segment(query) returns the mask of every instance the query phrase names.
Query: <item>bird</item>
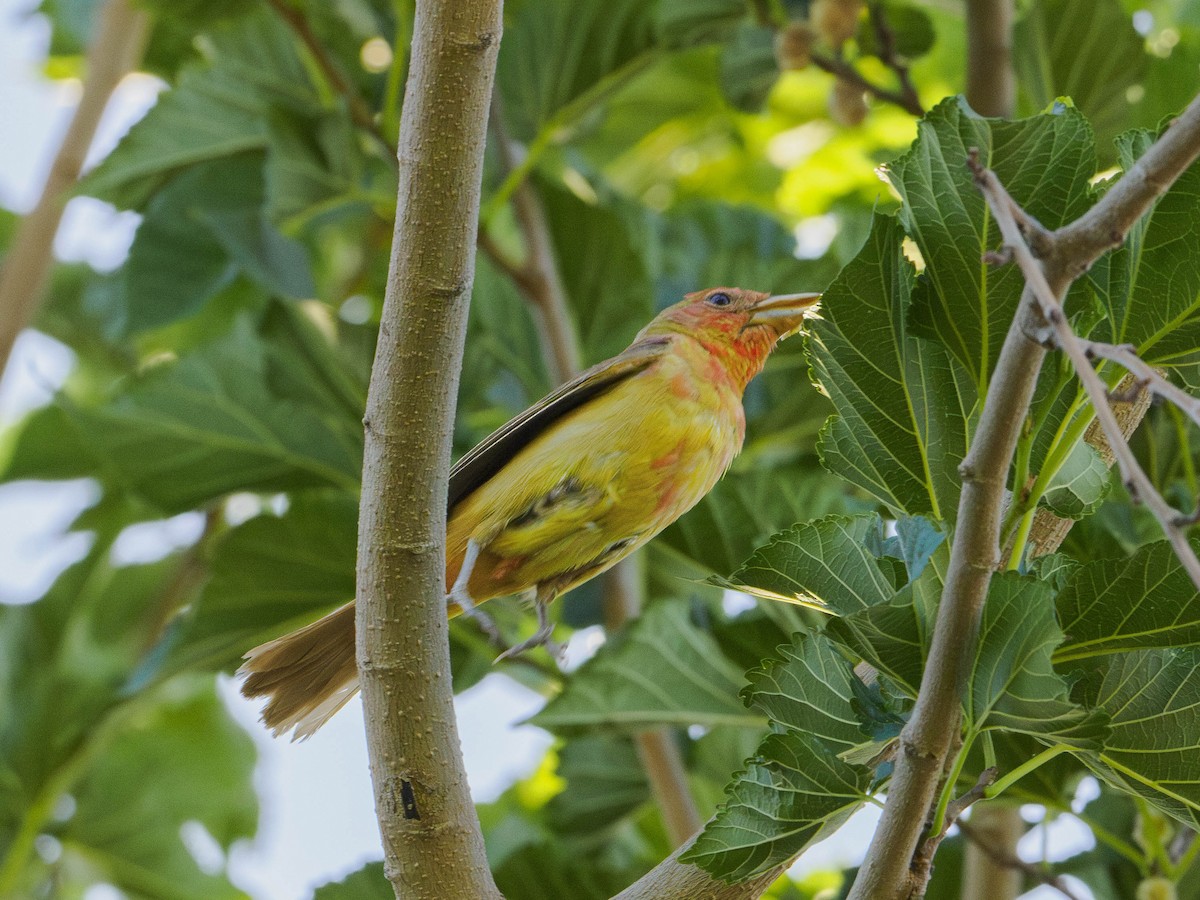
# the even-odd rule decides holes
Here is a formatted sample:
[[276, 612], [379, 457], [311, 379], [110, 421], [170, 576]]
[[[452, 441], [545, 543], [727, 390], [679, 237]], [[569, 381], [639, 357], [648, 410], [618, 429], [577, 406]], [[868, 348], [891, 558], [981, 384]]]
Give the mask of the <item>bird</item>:
[[[724, 474], [741, 448], [746, 434], [742, 395], [779, 341], [799, 331], [818, 311], [820, 293], [771, 294], [738, 288], [718, 287], [689, 294], [657, 315], [621, 353], [582, 372], [488, 436], [451, 468], [447, 502], [445, 597], [448, 615], [477, 615], [477, 605], [499, 596], [522, 595], [532, 598], [540, 626], [534, 636], [501, 655], [510, 656], [549, 642], [553, 631], [546, 607], [558, 596], [600, 574], [637, 549], [697, 504]], [[241, 671], [245, 696], [268, 698], [261, 719], [277, 736], [292, 730], [294, 740], [311, 736], [358, 691], [353, 600], [318, 621], [248, 651]]]

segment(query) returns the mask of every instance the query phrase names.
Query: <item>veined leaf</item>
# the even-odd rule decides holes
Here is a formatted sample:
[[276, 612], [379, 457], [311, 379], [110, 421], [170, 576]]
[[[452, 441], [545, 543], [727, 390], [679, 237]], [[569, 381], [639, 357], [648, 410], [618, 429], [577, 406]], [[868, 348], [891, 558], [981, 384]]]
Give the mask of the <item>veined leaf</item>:
[[876, 558], [867, 548], [868, 539], [881, 540], [882, 523], [877, 515], [851, 517], [833, 516], [796, 526], [777, 534], [765, 545], [756, 550], [727, 580], [729, 584], [757, 596], [791, 602], [818, 602], [834, 615], [846, 615], [887, 602], [896, 590], [894, 567]]
[[853, 684], [857, 679], [850, 663], [824, 635], [798, 635], [793, 636], [791, 644], [776, 648], [780, 658], [768, 659], [761, 667], [748, 672], [749, 684], [743, 691], [745, 702], [765, 712], [774, 725], [818, 738], [827, 746], [839, 753], [867, 741], [868, 735], [851, 705], [856, 693]]
[[318, 99], [286, 27], [270, 10], [263, 10], [214, 31], [211, 61], [184, 69], [177, 86], [161, 94], [155, 106], [132, 128], [112, 153], [83, 180], [81, 191], [124, 208], [140, 208], [171, 174], [186, 166], [267, 146], [268, 110], [275, 105], [307, 110], [318, 106]]
[[1097, 134], [1097, 145], [1110, 155], [1109, 142], [1126, 125], [1134, 111], [1125, 91], [1142, 78], [1148, 61], [1144, 38], [1135, 31], [1129, 13], [1118, 0], [1042, 0], [1028, 7], [1013, 31], [1014, 63], [1025, 109], [1029, 114], [1046, 108], [1059, 97], [1068, 97], [1084, 114]]
[[357, 420], [348, 417], [343, 409], [322, 409], [275, 394], [270, 383], [271, 359], [263, 343], [243, 320], [227, 338], [141, 374], [107, 405], [97, 407], [67, 406], [71, 418], [88, 434], [92, 451], [127, 487], [167, 512], [182, 511], [236, 490], [277, 490], [330, 485], [356, 491], [361, 463], [361, 437]]
[[545, 809], [555, 833], [576, 832], [586, 834], [599, 831], [616, 822], [649, 799], [650, 789], [635, 746], [628, 736], [609, 734], [587, 735], [568, 741], [559, 753], [558, 775], [567, 781], [566, 788], [550, 800]]
[[1067, 682], [1052, 669], [1051, 655], [1064, 637], [1055, 620], [1051, 585], [1033, 578], [1006, 572], [992, 575], [983, 614], [978, 651], [970, 673], [966, 702], [967, 727], [978, 730], [997, 728], [1039, 736], [1084, 748], [1096, 747], [1104, 732], [1104, 717], [1084, 709], [1069, 698]]
[[1137, 651], [1107, 657], [1104, 666], [1087, 674], [1080, 684], [1079, 693], [1083, 701], [1104, 711], [1109, 717], [1110, 732], [1092, 767], [1117, 787], [1142, 796], [1163, 811], [1196, 829], [1200, 824], [1200, 649], [1177, 649]]
[[994, 170], [1011, 195], [1035, 218], [1052, 230], [1078, 217], [1090, 205], [1089, 180], [1097, 169], [1091, 131], [1083, 115], [1069, 107], [1058, 107], [1051, 113], [1013, 122], [985, 119], [973, 114], [961, 99], [945, 99], [919, 123], [918, 139], [910, 150], [887, 167], [888, 178], [903, 200], [901, 220], [921, 252], [926, 267], [912, 298], [913, 333], [937, 338], [965, 368], [976, 385], [987, 384], [1025, 282], [1017, 266], [991, 267], [981, 262], [982, 255], [1000, 244], [999, 232], [966, 164], [969, 149], [979, 148], [981, 162]]
[[[1194, 362], [1200, 339], [1200, 202], [1200, 164], [1193, 164], [1130, 230], [1123, 245], [1100, 259], [1088, 275], [1107, 313], [1107, 326], [1101, 328], [1098, 339], [1118, 343], [1133, 343], [1144, 360], [1159, 367]], [[1146, 130], [1123, 134], [1118, 141], [1119, 161], [1127, 171], [1154, 141], [1154, 135]]]
[[[567, 126], [576, 116], [563, 116], [587, 96], [599, 101], [602, 88], [616, 73], [652, 46], [653, 30], [649, 5], [639, 0], [544, 0], [524, 5], [506, 26], [497, 67], [497, 89], [504, 96], [509, 125], [520, 140], [530, 141], [549, 125]], [[576, 114], [592, 111], [581, 107]]]
[[761, 725], [762, 717], [746, 710], [737, 697], [744, 680], [741, 670], [726, 659], [711, 636], [688, 621], [688, 601], [670, 600], [652, 604], [615, 644], [604, 647], [568, 681], [562, 693], [531, 719], [531, 723], [557, 732], [587, 727], [642, 728], [664, 723], [683, 725]]
[[1132, 650], [1190, 646], [1200, 644], [1200, 595], [1174, 552], [1165, 540], [1139, 548], [1129, 557], [1091, 562], [1075, 569], [1058, 594], [1057, 605], [1066, 640], [1054, 654], [1058, 662]]
[[1051, 480], [1041, 501], [1059, 517], [1077, 519], [1090, 515], [1096, 511], [1108, 495], [1111, 484], [1109, 468], [1096, 450], [1082, 441], [1076, 444], [1062, 466]]
[[680, 856], [682, 861], [695, 863], [716, 876], [730, 882], [749, 879], [793, 858], [809, 845], [831, 833], [865, 801], [872, 770], [844, 762], [817, 738], [800, 732], [767, 735], [747, 769], [737, 776], [729, 789], [729, 799], [689, 849]]
[[967, 450], [969, 420], [976, 402], [975, 389], [965, 370], [937, 343], [912, 335], [907, 324], [914, 271], [900, 250], [904, 235], [896, 219], [877, 215], [866, 245], [825, 292], [821, 319], [812, 323], [809, 344], [815, 381], [833, 402], [837, 412], [824, 427], [818, 449], [827, 468], [874, 495], [897, 514], [930, 514], [934, 520], [951, 520], [955, 514], [960, 483], [957, 468]]

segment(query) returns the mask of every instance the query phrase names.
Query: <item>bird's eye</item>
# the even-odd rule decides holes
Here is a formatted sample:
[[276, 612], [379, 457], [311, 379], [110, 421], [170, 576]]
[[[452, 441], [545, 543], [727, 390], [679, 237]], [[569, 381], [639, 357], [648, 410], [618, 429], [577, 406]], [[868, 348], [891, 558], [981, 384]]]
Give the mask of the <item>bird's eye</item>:
[[729, 294], [722, 292], [717, 292], [712, 294], [707, 298], [707, 302], [713, 306], [722, 307], [730, 305], [733, 301]]

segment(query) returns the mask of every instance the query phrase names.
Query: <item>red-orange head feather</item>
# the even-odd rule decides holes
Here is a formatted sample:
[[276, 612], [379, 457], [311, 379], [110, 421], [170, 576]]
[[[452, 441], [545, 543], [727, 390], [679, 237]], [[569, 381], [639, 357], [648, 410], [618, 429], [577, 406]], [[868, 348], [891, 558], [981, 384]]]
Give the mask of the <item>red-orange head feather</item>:
[[816, 293], [773, 295], [740, 288], [718, 287], [689, 294], [680, 302], [664, 310], [642, 331], [642, 336], [681, 333], [697, 340], [742, 388], [761, 370], [768, 356], [778, 341], [796, 331], [807, 317], [814, 315], [820, 295]]

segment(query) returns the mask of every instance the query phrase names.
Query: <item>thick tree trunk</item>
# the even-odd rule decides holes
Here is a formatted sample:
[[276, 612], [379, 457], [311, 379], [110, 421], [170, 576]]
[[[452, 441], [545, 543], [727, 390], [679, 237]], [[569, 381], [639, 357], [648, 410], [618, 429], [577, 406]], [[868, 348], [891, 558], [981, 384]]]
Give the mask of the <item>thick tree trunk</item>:
[[487, 119], [501, 29], [501, 0], [418, 0], [412, 54], [399, 137], [400, 180], [390, 273], [365, 418], [366, 438], [359, 543], [357, 620], [358, 657], [372, 777], [385, 854], [385, 870], [399, 898], [497, 897], [465, 774], [454, 713], [444, 592], [446, 498], [454, 411], [472, 281]]

